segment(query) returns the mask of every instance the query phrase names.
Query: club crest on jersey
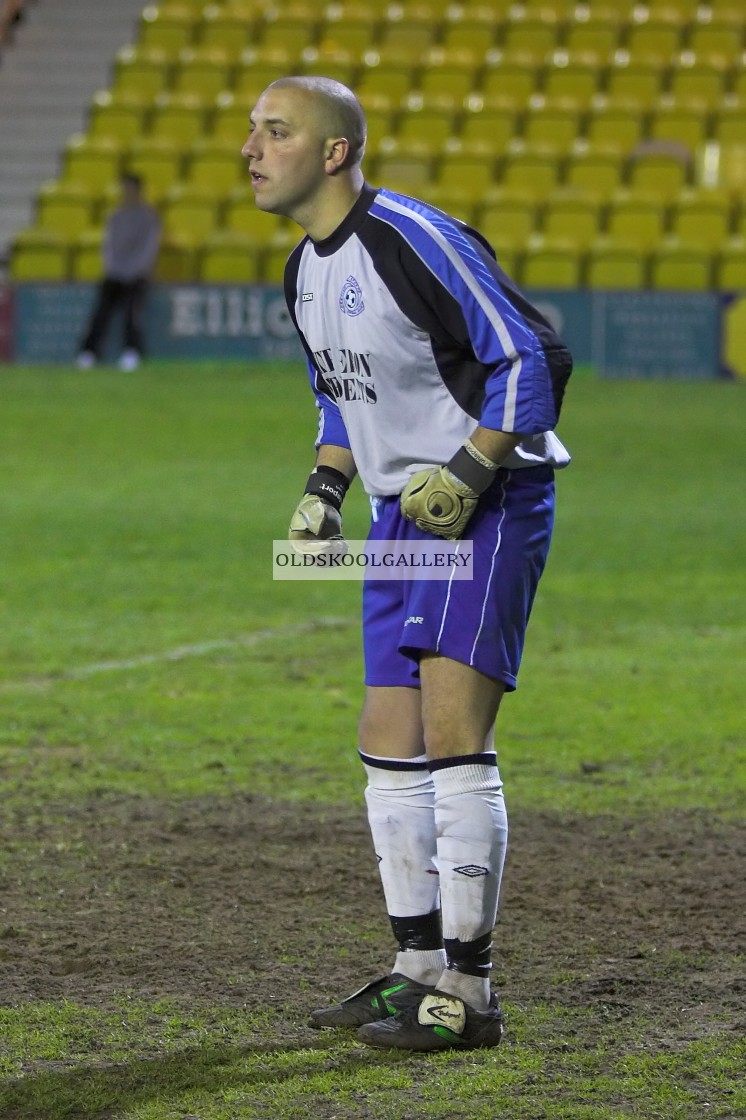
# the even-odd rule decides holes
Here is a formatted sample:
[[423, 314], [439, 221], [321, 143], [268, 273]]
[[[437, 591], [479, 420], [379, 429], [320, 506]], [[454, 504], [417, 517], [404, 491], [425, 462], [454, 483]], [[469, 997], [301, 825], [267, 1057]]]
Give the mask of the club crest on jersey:
[[357, 316], [366, 308], [363, 300], [361, 287], [355, 277], [351, 275], [347, 279], [344, 284], [339, 299], [339, 306], [341, 311], [346, 314], [352, 316]]

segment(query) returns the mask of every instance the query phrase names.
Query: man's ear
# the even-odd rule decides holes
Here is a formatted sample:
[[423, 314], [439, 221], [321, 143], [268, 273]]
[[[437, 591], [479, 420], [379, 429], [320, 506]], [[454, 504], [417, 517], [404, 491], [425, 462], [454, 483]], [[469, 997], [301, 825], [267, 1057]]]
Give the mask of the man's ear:
[[346, 163], [349, 152], [349, 143], [346, 138], [342, 137], [330, 140], [326, 147], [327, 173], [333, 174], [342, 169]]

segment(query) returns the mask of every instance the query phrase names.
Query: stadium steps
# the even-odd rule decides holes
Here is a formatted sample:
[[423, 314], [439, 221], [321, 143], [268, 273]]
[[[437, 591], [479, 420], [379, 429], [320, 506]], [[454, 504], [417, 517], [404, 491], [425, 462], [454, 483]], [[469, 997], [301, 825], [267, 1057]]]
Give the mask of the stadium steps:
[[13, 44], [3, 49], [0, 59], [0, 135], [3, 149], [0, 164], [0, 271], [6, 263], [13, 235], [33, 220], [33, 208], [41, 183], [57, 175], [60, 153], [69, 135], [85, 128], [87, 111], [94, 91], [109, 85], [111, 63], [117, 49], [135, 39], [144, 0], [118, 0], [108, 4], [97, 0], [75, 0], [64, 4], [56, 0], [34, 0], [16, 32]]

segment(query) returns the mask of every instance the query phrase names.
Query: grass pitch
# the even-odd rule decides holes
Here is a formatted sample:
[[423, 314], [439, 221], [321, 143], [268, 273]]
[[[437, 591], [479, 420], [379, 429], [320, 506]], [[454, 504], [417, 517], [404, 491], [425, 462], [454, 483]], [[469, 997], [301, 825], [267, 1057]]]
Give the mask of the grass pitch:
[[[27, 884], [30, 904], [54, 917], [49, 884], [58, 874], [60, 891], [73, 891], [88, 841], [74, 822], [94, 800], [106, 825], [108, 805], [157, 800], [167, 813], [208, 798], [213, 809], [245, 793], [313, 815], [359, 805], [361, 784], [354, 739], [361, 678], [357, 583], [272, 583], [269, 542], [284, 531], [313, 459], [314, 411], [303, 373], [296, 367], [153, 366], [132, 374], [7, 367], [0, 372], [0, 572], [0, 774], [7, 842], [0, 856], [0, 885]], [[576, 460], [558, 479], [558, 522], [551, 558], [538, 596], [518, 692], [505, 703], [497, 739], [511, 810], [586, 820], [620, 820], [631, 830], [683, 813], [701, 813], [732, 830], [743, 829], [746, 794], [743, 723], [744, 539], [739, 478], [744, 412], [743, 385], [605, 382], [581, 374], [570, 387], [560, 430]], [[498, 1114], [545, 1120], [608, 1120], [743, 1115], [743, 1010], [732, 1004], [691, 1038], [659, 1041], [655, 957], [640, 946], [650, 998], [632, 1019], [600, 1026], [585, 1007], [530, 991], [509, 1006], [512, 1043], [495, 1054], [420, 1058], [368, 1054], [344, 1037], [311, 1037], [270, 1001], [263, 1014], [201, 997], [194, 1008], [132, 982], [98, 999], [7, 996], [0, 1001], [0, 1116], [113, 1117], [130, 1120], [321, 1117], [484, 1118]], [[277, 951], [285, 970], [297, 968], [309, 1002], [325, 964], [318, 954], [310, 975], [297, 965], [309, 952], [303, 927]], [[0, 895], [0, 964], [12, 968], [25, 929]], [[324, 953], [359, 955], [379, 934], [353, 917]], [[365, 536], [367, 504], [356, 487], [345, 502], [345, 528], [351, 537]], [[665, 960], [668, 973], [701, 967], [707, 947]], [[735, 976], [742, 961], [729, 948], [718, 964]]]

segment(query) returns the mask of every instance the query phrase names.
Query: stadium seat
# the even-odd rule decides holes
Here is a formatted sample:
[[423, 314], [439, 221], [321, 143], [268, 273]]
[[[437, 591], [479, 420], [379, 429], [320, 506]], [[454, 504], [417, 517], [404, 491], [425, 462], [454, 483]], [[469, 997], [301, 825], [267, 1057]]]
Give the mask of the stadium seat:
[[155, 280], [166, 283], [191, 282], [198, 280], [198, 254], [197, 250], [192, 242], [183, 242], [170, 235], [163, 235], [154, 271]]
[[608, 290], [622, 289], [627, 290], [641, 289], [647, 287], [647, 252], [638, 245], [612, 239], [604, 236], [589, 245], [586, 257], [584, 281], [586, 286], [591, 289]]
[[40, 229], [34, 227], [19, 231], [14, 238], [11, 247], [9, 274], [11, 281], [62, 281], [67, 279], [69, 270], [69, 250], [67, 242], [52, 231]]
[[432, 147], [426, 144], [417, 144], [411, 141], [401, 144], [395, 138], [386, 138], [381, 145], [374, 163], [374, 175], [377, 183], [398, 190], [416, 193], [433, 180], [434, 157], [435, 153]]
[[650, 261], [650, 278], [653, 288], [671, 290], [691, 290], [702, 291], [707, 290], [712, 286], [713, 276], [713, 257], [710, 251], [699, 245], [690, 245], [669, 237], [652, 251]]
[[215, 101], [209, 129], [209, 138], [215, 142], [227, 145], [233, 142], [239, 150], [246, 139], [249, 128], [249, 117], [254, 104], [253, 98], [238, 97], [231, 91], [223, 91]]
[[398, 103], [394, 103], [387, 95], [371, 95], [366, 98], [365, 107], [367, 122], [367, 141], [366, 152], [369, 157], [374, 157], [384, 137], [395, 135], [396, 131], [398, 115]]
[[616, 144], [609, 146], [602, 143], [595, 145], [582, 142], [577, 144], [567, 158], [565, 164], [564, 185], [574, 189], [603, 197], [607, 197], [622, 185], [624, 173], [624, 154]]
[[317, 75], [334, 79], [352, 88], [356, 83], [357, 74], [360, 68], [358, 57], [351, 51], [344, 49], [319, 46], [306, 48], [301, 52], [299, 69], [301, 73], [309, 75]]
[[485, 99], [502, 96], [517, 103], [526, 102], [537, 89], [539, 74], [533, 56], [518, 52], [509, 53], [502, 50], [488, 51], [484, 61], [484, 67], [478, 89]]
[[606, 230], [611, 238], [644, 247], [650, 247], [658, 242], [664, 231], [666, 219], [666, 208], [657, 194], [624, 190], [610, 198]]
[[436, 148], [441, 146], [454, 135], [457, 117], [461, 103], [455, 98], [448, 96], [424, 96], [419, 93], [412, 93], [405, 98], [402, 106], [396, 137], [399, 142], [412, 140], [416, 142], [422, 140]]
[[179, 183], [171, 187], [162, 200], [160, 206], [160, 210], [163, 221], [164, 234], [183, 244], [202, 245], [218, 224], [220, 201], [213, 193], [203, 192], [186, 184]]
[[746, 239], [740, 237], [732, 239], [722, 247], [716, 259], [715, 268], [715, 280], [717, 288], [722, 291], [735, 291], [746, 292]]
[[668, 92], [673, 100], [681, 104], [701, 105], [714, 109], [721, 106], [724, 99], [729, 66], [725, 60], [712, 57], [703, 59], [690, 51], [684, 51], [673, 61], [668, 84]]
[[538, 61], [557, 47], [559, 30], [557, 17], [552, 8], [545, 8], [540, 15], [518, 8], [514, 10], [513, 18], [504, 26], [501, 45], [502, 49], [508, 52], [524, 52]]
[[69, 278], [74, 281], [83, 282], [96, 282], [102, 278], [103, 269], [102, 245], [104, 234], [104, 228], [92, 226], [82, 230], [72, 241], [69, 252]]
[[599, 90], [603, 72], [603, 68], [597, 56], [591, 52], [569, 52], [563, 49], [553, 52], [544, 62], [541, 72], [541, 89], [547, 100], [573, 102], [579, 109], [588, 106]]
[[183, 160], [183, 152], [181, 147], [172, 141], [142, 137], [133, 144], [123, 161], [123, 168], [142, 177], [146, 195], [153, 201], [159, 201], [181, 176]]
[[497, 159], [502, 149], [487, 139], [469, 142], [456, 139], [452, 139], [445, 144], [439, 161], [435, 178], [435, 184], [440, 191], [467, 190], [474, 201], [479, 200], [487, 190], [495, 184], [497, 176]]
[[385, 9], [375, 47], [384, 57], [391, 52], [408, 55], [415, 61], [434, 44], [439, 25], [430, 6], [416, 3], [394, 4]]
[[[624, 46], [633, 58], [643, 56], [659, 59], [662, 65], [667, 65], [671, 59], [684, 45], [682, 40], [685, 21], [674, 9], [662, 9], [651, 15], [647, 9], [637, 9], [625, 37]], [[636, 23], [636, 17], [639, 10], [642, 22]]]
[[171, 89], [174, 93], [196, 95], [206, 100], [217, 97], [220, 92], [231, 87], [234, 73], [238, 60], [238, 52], [232, 54], [229, 50], [214, 48], [194, 48], [181, 50], [174, 65]]
[[304, 48], [316, 44], [319, 28], [319, 9], [316, 4], [287, 0], [276, 6], [269, 6], [264, 10], [262, 18], [255, 27], [258, 44], [265, 49], [280, 48], [289, 51], [295, 58], [299, 57]]
[[700, 106], [689, 106], [672, 103], [661, 103], [651, 111], [648, 136], [650, 140], [672, 141], [684, 145], [693, 155], [704, 140], [708, 129], [709, 119]]
[[139, 98], [145, 103], [146, 99], [152, 99], [169, 85], [173, 68], [173, 60], [168, 53], [160, 49], [128, 46], [119, 50], [115, 57], [113, 82], [111, 88], [113, 93], [120, 96], [126, 94], [134, 98]]
[[523, 119], [522, 137], [526, 144], [532, 146], [540, 146], [563, 153], [568, 151], [580, 130], [580, 113], [577, 108], [568, 105], [562, 101], [548, 101], [535, 106], [529, 104]]
[[719, 105], [713, 115], [712, 139], [721, 145], [746, 144], [746, 100]]
[[150, 98], [147, 105], [138, 100], [132, 100], [125, 96], [115, 98], [109, 90], [101, 90], [95, 94], [89, 108], [86, 135], [93, 140], [111, 141], [121, 146], [126, 146], [145, 131], [149, 113]]
[[368, 51], [363, 58], [355, 92], [364, 106], [370, 96], [383, 95], [399, 102], [413, 90], [416, 70], [409, 57], [397, 57], [389, 56], [385, 58], [375, 51]]
[[446, 11], [440, 44], [447, 50], [471, 50], [482, 56], [488, 50], [497, 45], [497, 35], [505, 16], [492, 5], [480, 4], [461, 6], [452, 6]]
[[153, 139], [164, 139], [187, 147], [194, 143], [203, 133], [208, 115], [208, 103], [203, 99], [193, 94], [182, 94], [166, 92], [156, 96], [146, 135]]
[[257, 210], [251, 188], [243, 187], [232, 192], [225, 201], [223, 216], [223, 228], [228, 232], [233, 231], [240, 235], [247, 234], [257, 244], [266, 244], [280, 231], [287, 227], [286, 219]]
[[523, 248], [532, 234], [537, 232], [539, 210], [534, 200], [527, 198], [522, 192], [510, 191], [503, 188], [497, 188], [489, 191], [479, 211], [477, 220], [479, 229], [491, 244]]
[[427, 202], [431, 205], [443, 211], [453, 217], [471, 226], [474, 225], [478, 206], [470, 190], [458, 188], [442, 188], [431, 184], [426, 188]]
[[635, 102], [643, 109], [649, 107], [659, 99], [662, 92], [666, 70], [658, 58], [635, 59], [624, 52], [616, 52], [613, 58], [607, 74], [605, 92], [610, 99]]
[[596, 196], [574, 191], [559, 191], [545, 199], [541, 231], [549, 241], [568, 241], [582, 249], [587, 248], [600, 234], [603, 203]]
[[500, 163], [499, 185], [509, 190], [522, 190], [527, 197], [542, 198], [551, 192], [558, 184], [561, 164], [554, 150], [541, 147], [531, 148], [520, 142], [513, 142], [503, 157]]
[[83, 132], [69, 138], [62, 155], [62, 179], [67, 183], [77, 183], [102, 192], [107, 186], [118, 179], [122, 166], [123, 150], [119, 142], [110, 138], [90, 140]]
[[530, 240], [523, 252], [520, 277], [521, 284], [527, 288], [578, 288], [581, 282], [583, 257], [580, 249], [569, 241], [551, 241], [543, 237], [535, 237]]
[[425, 96], [447, 96], [462, 99], [474, 90], [479, 72], [480, 56], [469, 50], [446, 50], [437, 46], [422, 56], [422, 67], [417, 85], [418, 90]]
[[475, 97], [467, 100], [459, 137], [466, 143], [477, 141], [486, 136], [497, 148], [505, 148], [510, 140], [516, 136], [518, 124], [518, 107], [514, 104], [504, 104], [502, 99]]
[[252, 47], [241, 53], [234, 77], [232, 91], [237, 99], [253, 102], [271, 82], [292, 72], [294, 59], [287, 50], [279, 49], [268, 50]]
[[586, 125], [586, 135], [589, 145], [594, 146], [602, 145], [617, 148], [620, 152], [629, 153], [642, 138], [645, 124], [645, 114], [635, 101], [605, 99], [590, 109]]
[[633, 190], [655, 192], [662, 198], [668, 198], [678, 193], [689, 183], [692, 170], [692, 161], [688, 158], [689, 154], [686, 150], [678, 150], [670, 152], [656, 150], [654, 146], [647, 149], [641, 147], [632, 153], [628, 173], [628, 183]]
[[194, 45], [202, 49], [216, 49], [230, 52], [235, 55], [252, 46], [256, 41], [256, 19], [227, 10], [217, 4], [210, 4], [204, 8], [201, 22], [197, 29], [197, 38]]
[[344, 3], [331, 3], [326, 8], [319, 30], [318, 44], [320, 48], [335, 50], [348, 50], [361, 56], [375, 42], [382, 15], [380, 5], [371, 3]]
[[242, 234], [234, 230], [216, 230], [207, 237], [198, 256], [199, 279], [207, 283], [230, 283], [245, 284], [258, 282], [261, 275], [261, 245], [249, 234]]
[[224, 196], [247, 179], [247, 164], [241, 153], [241, 148], [243, 141], [216, 141], [209, 138], [199, 140], [190, 151], [185, 161], [184, 181], [192, 187]]
[[610, 56], [619, 44], [623, 20], [622, 13], [618, 10], [606, 8], [596, 13], [592, 7], [581, 6], [573, 10], [572, 16], [566, 25], [562, 41], [562, 45], [565, 50], [573, 52], [591, 52], [600, 56]]
[[714, 18], [710, 22], [698, 24], [692, 27], [688, 35], [687, 48], [697, 54], [727, 58], [735, 62], [744, 48], [744, 37], [746, 24], [743, 11], [738, 22]]
[[271, 241], [264, 249], [261, 262], [261, 277], [263, 282], [267, 284], [282, 284], [288, 256], [299, 240], [298, 231], [293, 229], [284, 229], [277, 232]]
[[42, 186], [37, 198], [35, 223], [39, 228], [57, 233], [66, 240], [70, 240], [93, 223], [97, 207], [94, 194], [84, 187], [53, 181]]
[[194, 37], [195, 29], [200, 22], [201, 11], [190, 4], [176, 5], [172, 3], [167, 5], [147, 5], [142, 12], [137, 39], [140, 47], [163, 49], [171, 55], [176, 55], [179, 50], [190, 45]]
[[687, 191], [675, 199], [672, 206], [671, 225], [672, 232], [681, 241], [688, 244], [699, 244], [714, 250], [726, 243], [732, 228], [733, 206], [730, 197], [727, 192], [703, 189], [698, 191]]

